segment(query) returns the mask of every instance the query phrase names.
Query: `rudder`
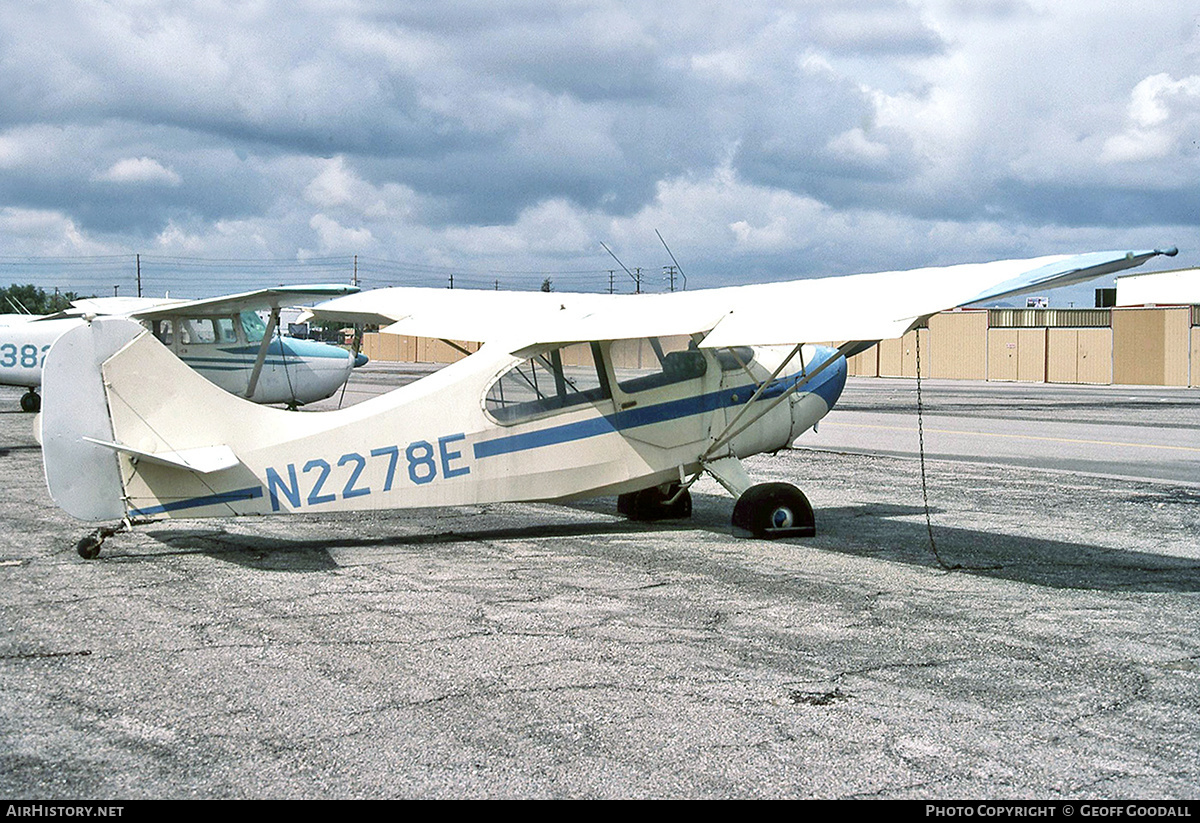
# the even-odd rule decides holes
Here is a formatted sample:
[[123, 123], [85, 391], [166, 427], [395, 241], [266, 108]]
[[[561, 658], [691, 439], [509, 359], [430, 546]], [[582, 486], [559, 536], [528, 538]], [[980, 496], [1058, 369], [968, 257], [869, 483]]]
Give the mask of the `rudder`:
[[47, 486], [55, 503], [77, 519], [96, 522], [122, 519], [126, 513], [118, 459], [112, 450], [84, 439], [112, 441], [114, 436], [101, 367], [106, 360], [146, 331], [140, 324], [122, 318], [108, 317], [98, 319], [65, 333], [54, 342], [45, 358], [42, 382], [43, 408], [41, 420], [42, 449]]

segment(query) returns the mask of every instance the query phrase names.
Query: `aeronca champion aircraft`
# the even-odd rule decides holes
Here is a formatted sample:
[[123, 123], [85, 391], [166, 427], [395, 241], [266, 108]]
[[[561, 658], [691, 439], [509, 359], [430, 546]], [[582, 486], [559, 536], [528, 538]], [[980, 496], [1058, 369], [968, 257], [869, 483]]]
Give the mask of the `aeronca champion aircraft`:
[[[324, 299], [358, 292], [356, 287], [337, 285], [311, 285], [268, 289], [199, 300], [182, 300], [143, 298], [91, 298], [74, 301], [67, 310], [51, 315], [0, 315], [0, 384], [28, 387], [21, 401], [22, 410], [35, 413], [42, 405], [36, 388], [42, 384], [43, 359], [55, 340], [68, 331], [85, 325], [94, 317], [114, 315], [139, 321], [181, 360], [221, 388], [259, 403], [299, 405], [327, 398], [345, 383], [357, 359], [341, 348], [312, 341], [276, 336], [282, 305]], [[270, 310], [266, 323], [257, 315], [258, 310]]]
[[[618, 509], [636, 520], [690, 515], [689, 485], [707, 472], [736, 497], [732, 518], [735, 533], [768, 538], [813, 534], [815, 520], [805, 495], [787, 483], [753, 484], [739, 461], [749, 455], [784, 449], [832, 409], [845, 383], [846, 356], [910, 330], [937, 311], [1028, 290], [1066, 285], [1141, 264], [1168, 250], [1092, 253], [653, 295], [607, 295], [398, 288], [359, 293], [322, 303], [312, 310], [318, 317], [387, 325], [385, 331], [445, 339], [485, 341], [479, 351], [419, 381], [345, 409], [304, 414], [252, 405], [213, 386], [185, 367], [142, 325], [103, 317], [63, 335], [45, 358], [42, 434], [46, 480], [55, 503], [79, 519], [95, 522], [453, 506], [505, 501], [558, 501], [618, 494]], [[81, 539], [78, 553], [94, 558], [112, 526]]]

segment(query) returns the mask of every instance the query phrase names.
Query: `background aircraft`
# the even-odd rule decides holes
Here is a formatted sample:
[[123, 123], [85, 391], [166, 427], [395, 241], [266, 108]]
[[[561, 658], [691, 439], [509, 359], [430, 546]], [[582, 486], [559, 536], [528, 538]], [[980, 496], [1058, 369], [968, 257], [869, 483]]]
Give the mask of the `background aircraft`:
[[[88, 318], [99, 316], [121, 316], [142, 322], [171, 351], [199, 374], [227, 391], [260, 403], [283, 403], [301, 405], [331, 396], [348, 378], [357, 358], [339, 347], [276, 335], [281, 305], [351, 294], [359, 289], [335, 284], [276, 288], [194, 301], [142, 298], [93, 298], [74, 301], [70, 309], [48, 316], [0, 315], [0, 384], [29, 387], [20, 400], [23, 411], [37, 412], [42, 404], [36, 388], [41, 385], [44, 359], [52, 344], [66, 331], [86, 324]], [[271, 310], [271, 315], [265, 324], [256, 311]], [[366, 360], [359, 355], [357, 365]]]
[[[42, 440], [47, 483], [55, 503], [77, 518], [93, 521], [432, 507], [511, 501], [551, 501], [618, 494], [618, 510], [640, 520], [689, 515], [689, 485], [706, 472], [736, 497], [732, 519], [735, 532], [767, 538], [814, 533], [812, 508], [801, 491], [786, 483], [754, 484], [740, 463], [745, 456], [784, 449], [832, 409], [845, 383], [846, 356], [909, 330], [937, 311], [1049, 285], [1065, 285], [1142, 264], [1161, 251], [1094, 253], [655, 295], [635, 296], [476, 292], [429, 289], [382, 290], [335, 299], [313, 309], [321, 318], [394, 319], [391, 331], [487, 341], [478, 352], [417, 382], [343, 410], [300, 415], [249, 404], [216, 389], [186, 369], [151, 335], [133, 322], [102, 318], [62, 336], [47, 355]], [[101, 529], [76, 546], [81, 556], [94, 557], [107, 530]]]

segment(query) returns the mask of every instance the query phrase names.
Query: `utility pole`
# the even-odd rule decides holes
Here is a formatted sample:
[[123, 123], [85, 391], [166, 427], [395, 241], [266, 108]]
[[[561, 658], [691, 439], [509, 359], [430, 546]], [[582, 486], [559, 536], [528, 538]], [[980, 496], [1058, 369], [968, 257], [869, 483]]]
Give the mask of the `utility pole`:
[[608, 294], [614, 293], [615, 289], [614, 279], [615, 275], [615, 270], [608, 270], [609, 280]]
[[[640, 294], [641, 276], [641, 269], [638, 268], [631, 272], [620, 260], [602, 241], [601, 245], [609, 254], [622, 268], [635, 282], [635, 293]], [[611, 281], [611, 271], [610, 273], [610, 283]]]
[[140, 264], [140, 254], [135, 254], [137, 289], [137, 296], [142, 298], [142, 286]]
[[[662, 237], [661, 233], [656, 229], [655, 231], [671, 258], [675, 268], [677, 268], [682, 280], [682, 289], [686, 291], [687, 285], [687, 280], [686, 275], [682, 270], [666, 242]], [[672, 273], [672, 286], [671, 291], [674, 291], [673, 281], [674, 283], [673, 271]]]
[[669, 282], [669, 292], [675, 292], [675, 280], [676, 266], [665, 266], [663, 267]]
[[454, 275], [451, 273], [449, 276], [449, 289], [453, 289], [454, 287]]
[[353, 270], [352, 285], [358, 288], [359, 284], [358, 274], [357, 257], [357, 253], [353, 257]]
[[634, 270], [635, 292], [637, 294], [641, 294], [641, 277], [642, 269], [639, 267], [635, 267]]
[[113, 286], [114, 292], [114, 297], [118, 296], [119, 285], [115, 285]]

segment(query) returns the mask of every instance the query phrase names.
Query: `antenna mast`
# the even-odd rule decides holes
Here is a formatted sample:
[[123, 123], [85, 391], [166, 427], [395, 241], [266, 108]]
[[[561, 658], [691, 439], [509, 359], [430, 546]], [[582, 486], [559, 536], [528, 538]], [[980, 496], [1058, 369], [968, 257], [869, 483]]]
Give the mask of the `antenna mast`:
[[638, 270], [639, 274], [637, 276], [627, 268], [616, 256], [606, 244], [601, 241], [601, 245], [613, 258], [630, 277], [634, 280], [635, 284], [636, 293], [640, 294], [640, 287], [641, 283], [640, 272], [640, 267]]
[[[681, 267], [663, 238], [660, 232], [656, 229], [655, 230], [657, 235], [667, 251], [680, 275], [683, 281], [681, 290], [686, 290], [687, 279]], [[674, 290], [672, 285], [672, 291]]]

